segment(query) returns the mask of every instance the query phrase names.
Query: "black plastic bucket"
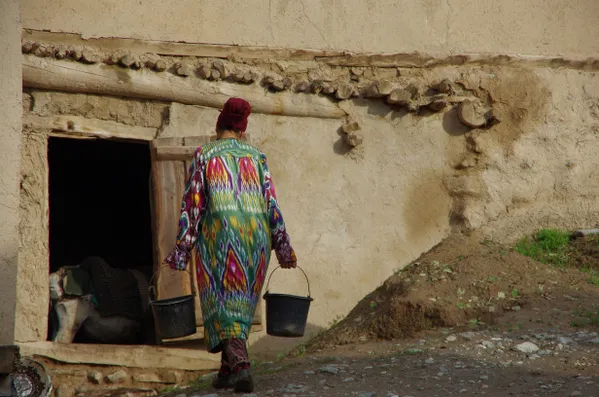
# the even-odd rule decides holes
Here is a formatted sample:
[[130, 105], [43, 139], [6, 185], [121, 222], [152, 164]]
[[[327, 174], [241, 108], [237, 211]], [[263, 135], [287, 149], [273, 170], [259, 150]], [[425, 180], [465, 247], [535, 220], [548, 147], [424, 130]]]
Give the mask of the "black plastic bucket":
[[272, 272], [268, 279], [266, 291], [264, 298], [266, 302], [266, 312], [267, 334], [272, 336], [283, 337], [302, 337], [304, 334], [310, 305], [313, 300], [310, 296], [310, 287], [308, 278], [304, 271], [300, 268], [306, 279], [308, 286], [308, 297], [283, 294], [272, 294], [268, 292], [270, 278], [279, 267]]
[[190, 295], [160, 300], [155, 300], [155, 291], [152, 285], [148, 288], [150, 298], [149, 303], [151, 307], [153, 315], [156, 333], [159, 340], [179, 338], [195, 334], [197, 331], [196, 325], [195, 304], [194, 299], [195, 295], [195, 291]]
[[150, 301], [151, 306], [154, 319], [157, 336], [161, 339], [169, 339], [178, 338], [194, 334], [196, 333], [196, 321], [194, 295], [185, 296], [154, 301]]

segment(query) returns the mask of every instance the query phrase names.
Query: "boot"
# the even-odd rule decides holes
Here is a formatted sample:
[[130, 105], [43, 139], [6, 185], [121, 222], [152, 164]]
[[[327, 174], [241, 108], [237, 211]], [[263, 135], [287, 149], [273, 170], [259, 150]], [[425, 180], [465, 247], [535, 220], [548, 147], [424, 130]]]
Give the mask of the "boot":
[[231, 380], [231, 375], [229, 374], [220, 374], [220, 373], [216, 375], [216, 376], [212, 381], [212, 387], [215, 389], [224, 389], [233, 388], [233, 384]]
[[236, 373], [232, 375], [231, 380], [234, 386], [234, 391], [237, 393], [252, 393], [254, 389], [254, 384], [252, 376], [249, 368], [245, 369], [242, 369]]
[[215, 389], [222, 389], [233, 388], [233, 384], [231, 381], [231, 377], [232, 375], [230, 369], [224, 364], [222, 364], [220, 369], [217, 375], [212, 381], [212, 387]]

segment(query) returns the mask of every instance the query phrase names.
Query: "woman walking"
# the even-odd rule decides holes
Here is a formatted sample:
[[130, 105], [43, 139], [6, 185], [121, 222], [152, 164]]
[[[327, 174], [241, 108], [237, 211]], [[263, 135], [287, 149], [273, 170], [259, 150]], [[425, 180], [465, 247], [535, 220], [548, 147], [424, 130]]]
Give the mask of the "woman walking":
[[266, 156], [257, 149], [240, 140], [246, 130], [251, 109], [249, 103], [240, 98], [231, 98], [226, 103], [218, 118], [216, 126], [217, 140], [196, 148], [184, 192], [176, 246], [165, 260], [174, 270], [187, 269], [191, 253], [195, 248], [198, 288], [204, 324], [205, 340], [211, 353], [221, 353], [221, 368], [212, 385], [216, 388], [234, 388], [236, 392], [253, 392], [253, 383], [246, 343], [267, 270], [272, 249], [274, 249], [279, 263], [283, 268], [296, 268], [296, 258], [277, 200]]

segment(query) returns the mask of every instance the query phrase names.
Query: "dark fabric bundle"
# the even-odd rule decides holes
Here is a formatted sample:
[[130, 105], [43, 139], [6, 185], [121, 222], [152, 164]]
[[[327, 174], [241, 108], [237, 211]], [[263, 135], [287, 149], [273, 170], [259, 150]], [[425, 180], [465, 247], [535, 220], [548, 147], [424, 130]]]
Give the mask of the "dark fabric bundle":
[[80, 265], [81, 268], [86, 270], [90, 273], [96, 299], [98, 303], [98, 310], [102, 316], [113, 316], [118, 315], [128, 317], [134, 319], [142, 319], [144, 312], [141, 301], [137, 279], [130, 271], [112, 268], [101, 257], [87, 257]]

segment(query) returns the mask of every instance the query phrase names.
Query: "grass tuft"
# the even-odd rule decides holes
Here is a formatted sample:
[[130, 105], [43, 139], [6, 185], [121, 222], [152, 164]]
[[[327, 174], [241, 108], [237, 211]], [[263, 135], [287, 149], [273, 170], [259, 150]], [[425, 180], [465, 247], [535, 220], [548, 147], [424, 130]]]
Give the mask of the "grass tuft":
[[553, 265], [559, 267], [563, 267], [569, 262], [568, 248], [570, 237], [570, 233], [561, 230], [551, 229], [542, 229], [534, 237], [525, 237], [518, 242], [515, 248], [516, 252], [533, 259], [542, 263]]

